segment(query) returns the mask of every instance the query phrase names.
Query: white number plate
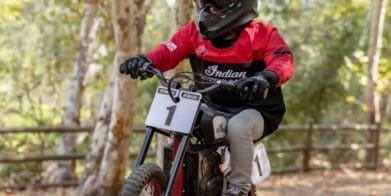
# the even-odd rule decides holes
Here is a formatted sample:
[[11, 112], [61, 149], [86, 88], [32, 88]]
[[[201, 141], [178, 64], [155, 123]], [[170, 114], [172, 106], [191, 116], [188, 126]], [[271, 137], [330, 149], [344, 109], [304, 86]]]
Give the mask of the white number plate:
[[173, 90], [175, 98], [179, 94], [180, 101], [178, 103], [174, 103], [169, 96], [168, 91], [166, 87], [158, 87], [155, 94], [154, 98], [149, 111], [145, 124], [149, 126], [165, 130], [187, 134], [191, 134], [194, 122], [198, 113], [199, 108], [201, 101], [202, 95], [198, 93], [185, 91]]
[[271, 169], [270, 162], [268, 158], [266, 150], [263, 144], [264, 143], [259, 142], [255, 144], [254, 149], [254, 161], [252, 167], [252, 174], [251, 178], [253, 183], [257, 184], [265, 180], [271, 173]]
[[[259, 142], [255, 144], [254, 149], [254, 156], [252, 166], [252, 170], [251, 179], [253, 184], [257, 184], [263, 181], [268, 177], [270, 176], [271, 172], [271, 167], [270, 162], [268, 158], [266, 150], [263, 144], [264, 143]], [[231, 170], [230, 165], [230, 152], [226, 149], [227, 147], [225, 146], [221, 146], [223, 147], [219, 147], [217, 151], [219, 154], [224, 156], [224, 161], [221, 166], [220, 170], [225, 174], [226, 174]]]

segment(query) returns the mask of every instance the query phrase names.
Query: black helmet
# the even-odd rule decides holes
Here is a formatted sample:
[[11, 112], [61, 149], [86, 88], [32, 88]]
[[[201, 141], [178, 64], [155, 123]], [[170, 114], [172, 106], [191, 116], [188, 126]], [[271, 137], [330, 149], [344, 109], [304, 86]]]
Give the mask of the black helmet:
[[194, 0], [197, 14], [196, 23], [197, 29], [202, 37], [209, 40], [217, 37], [235, 28], [247, 23], [258, 16], [257, 9], [257, 0]]

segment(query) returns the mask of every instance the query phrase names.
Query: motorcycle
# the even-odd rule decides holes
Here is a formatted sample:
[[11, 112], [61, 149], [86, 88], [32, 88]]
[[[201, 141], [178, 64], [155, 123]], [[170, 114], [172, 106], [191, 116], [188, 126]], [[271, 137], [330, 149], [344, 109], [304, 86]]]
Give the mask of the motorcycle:
[[[230, 158], [226, 127], [227, 120], [233, 115], [215, 110], [203, 102], [203, 95], [220, 88], [225, 88], [236, 90], [232, 81], [222, 80], [211, 81], [209, 87], [202, 89], [195, 89], [194, 82], [199, 82], [194, 80], [190, 75], [195, 73], [187, 72], [181, 72], [168, 79], [158, 70], [144, 64], [143, 68], [145, 73], [154, 74], [163, 85], [158, 87], [145, 122], [146, 126], [146, 134], [135, 164], [134, 169], [125, 182], [122, 192], [123, 196], [149, 195], [156, 196], [167, 196], [171, 195], [178, 196], [182, 195], [191, 196], [220, 195], [227, 187], [225, 176], [230, 172]], [[271, 173], [270, 163], [264, 145], [260, 142], [256, 142], [254, 152], [254, 159], [252, 173], [252, 188], [248, 195], [255, 195], [255, 185], [266, 179]], [[172, 142], [164, 148], [164, 162], [163, 169], [154, 163], [144, 163], [150, 144], [155, 133], [162, 134], [172, 138]], [[186, 87], [182, 85], [193, 82]], [[146, 78], [146, 75], [141, 77]]]

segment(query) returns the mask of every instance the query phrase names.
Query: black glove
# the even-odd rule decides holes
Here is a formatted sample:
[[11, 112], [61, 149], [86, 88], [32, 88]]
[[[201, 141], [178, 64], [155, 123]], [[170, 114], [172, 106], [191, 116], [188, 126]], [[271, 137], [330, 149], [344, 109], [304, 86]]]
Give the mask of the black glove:
[[235, 88], [239, 90], [241, 93], [242, 99], [246, 101], [253, 101], [258, 99], [262, 99], [266, 98], [270, 89], [274, 89], [277, 84], [279, 80], [278, 76], [273, 72], [271, 71], [263, 71], [258, 73], [257, 73], [253, 76], [248, 78], [244, 78], [239, 80], [235, 82]]
[[140, 79], [144, 79], [149, 78], [153, 76], [154, 75], [145, 71], [149, 68], [152, 67], [152, 63], [150, 59], [147, 56], [143, 55], [138, 55], [133, 57], [132, 57], [127, 60], [120, 65], [119, 70], [121, 74], [126, 74], [131, 76], [131, 78], [136, 79], [140, 77]]

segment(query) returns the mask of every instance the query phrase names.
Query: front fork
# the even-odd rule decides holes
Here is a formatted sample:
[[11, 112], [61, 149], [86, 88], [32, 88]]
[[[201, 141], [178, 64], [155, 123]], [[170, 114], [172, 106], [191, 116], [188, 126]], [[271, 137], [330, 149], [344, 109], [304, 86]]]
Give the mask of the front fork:
[[[178, 196], [182, 195], [183, 191], [184, 181], [183, 167], [181, 165], [188, 145], [190, 140], [190, 135], [182, 135], [181, 139], [177, 138], [174, 139], [173, 154], [175, 158], [171, 167], [169, 175], [167, 184], [164, 190], [164, 196], [171, 196], [171, 190], [173, 190], [173, 195]], [[135, 164], [135, 168], [143, 164], [149, 148], [152, 139], [155, 131], [152, 127], [147, 127], [146, 135]], [[177, 177], [179, 177], [176, 183], [175, 182]]]
[[143, 164], [149, 148], [151, 142], [153, 137], [153, 135], [155, 131], [152, 127], [147, 127], [146, 134], [144, 141], [141, 147], [140, 152], [137, 157], [134, 169], [135, 169], [139, 166]]

